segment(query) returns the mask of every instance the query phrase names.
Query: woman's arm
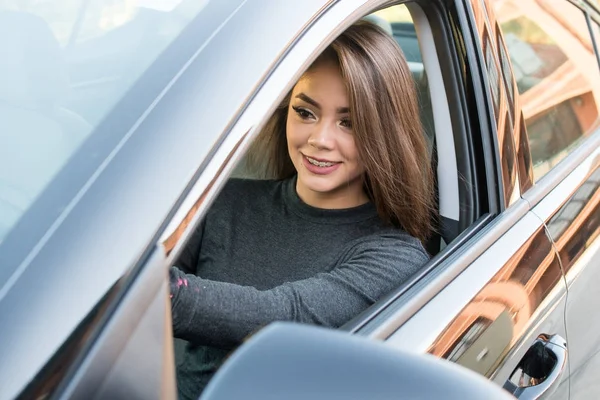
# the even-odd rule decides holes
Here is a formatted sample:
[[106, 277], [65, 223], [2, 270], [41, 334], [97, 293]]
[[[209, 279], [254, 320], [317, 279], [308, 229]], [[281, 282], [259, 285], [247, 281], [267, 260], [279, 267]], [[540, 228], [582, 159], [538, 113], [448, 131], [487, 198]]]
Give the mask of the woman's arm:
[[315, 324], [331, 327], [339, 327], [354, 317], [384, 295], [405, 281], [429, 259], [423, 250], [395, 240], [379, 240], [357, 250], [351, 259], [327, 273], [322, 273], [304, 280], [287, 283], [269, 290], [261, 291], [251, 287], [207, 280], [190, 274], [185, 274], [175, 267], [170, 270], [174, 335], [194, 343], [228, 348], [236, 346], [248, 335], [274, 321], [291, 321]]

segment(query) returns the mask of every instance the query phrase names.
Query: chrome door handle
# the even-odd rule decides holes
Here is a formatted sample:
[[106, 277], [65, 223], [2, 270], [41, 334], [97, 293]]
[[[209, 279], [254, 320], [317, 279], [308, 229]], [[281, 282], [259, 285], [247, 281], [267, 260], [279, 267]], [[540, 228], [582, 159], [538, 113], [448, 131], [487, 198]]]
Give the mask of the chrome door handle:
[[557, 388], [560, 384], [562, 375], [565, 369], [567, 357], [567, 349], [566, 342], [560, 335], [540, 335], [529, 349], [513, 373], [510, 379], [505, 383], [504, 388], [520, 400], [534, 400], [548, 398]]

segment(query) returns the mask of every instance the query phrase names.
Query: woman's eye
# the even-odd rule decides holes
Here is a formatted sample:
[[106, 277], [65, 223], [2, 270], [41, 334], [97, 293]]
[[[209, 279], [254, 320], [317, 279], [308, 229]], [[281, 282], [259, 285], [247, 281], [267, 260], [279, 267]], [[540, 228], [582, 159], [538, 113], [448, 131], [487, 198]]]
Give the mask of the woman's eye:
[[293, 106], [292, 107], [293, 109], [296, 113], [301, 119], [305, 119], [314, 118], [314, 117], [313, 113], [306, 109], [301, 107]]
[[350, 129], [352, 128], [352, 124], [350, 120], [351, 119], [343, 119], [340, 121], [340, 125], [343, 127]]

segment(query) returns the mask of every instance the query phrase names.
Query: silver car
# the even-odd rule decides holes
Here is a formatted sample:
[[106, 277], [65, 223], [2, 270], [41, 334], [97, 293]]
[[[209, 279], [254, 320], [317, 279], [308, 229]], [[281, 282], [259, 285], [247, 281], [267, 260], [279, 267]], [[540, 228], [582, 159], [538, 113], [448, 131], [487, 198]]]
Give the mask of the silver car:
[[[175, 398], [174, 370], [179, 343], [172, 340], [167, 271], [228, 178], [245, 172], [237, 167], [256, 132], [301, 74], [336, 35], [362, 17], [375, 22], [396, 39], [406, 54], [419, 94], [422, 118], [437, 176], [438, 233], [426, 245], [433, 258], [418, 274], [341, 328], [336, 337], [396, 350], [399, 358], [429, 353], [460, 371], [472, 370], [457, 389], [484, 384], [516, 397], [579, 400], [600, 398], [600, 120], [600, 8], [596, 1], [538, 0], [307, 0], [299, 1], [263, 0], [0, 0], [0, 398]], [[444, 380], [432, 366], [431, 375], [406, 383], [406, 393]], [[235, 354], [227, 363], [217, 385], [237, 386], [225, 376], [245, 359]], [[325, 360], [336, 356], [317, 346]], [[320, 390], [306, 383], [307, 396]], [[273, 328], [267, 335], [290, 333]]]

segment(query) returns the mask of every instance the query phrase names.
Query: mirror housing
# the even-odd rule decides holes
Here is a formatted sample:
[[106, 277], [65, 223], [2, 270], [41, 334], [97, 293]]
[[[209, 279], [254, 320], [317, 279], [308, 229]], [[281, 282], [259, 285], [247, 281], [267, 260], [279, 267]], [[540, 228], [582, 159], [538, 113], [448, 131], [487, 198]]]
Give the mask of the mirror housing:
[[313, 326], [288, 323], [275, 323], [262, 330], [241, 347], [228, 359], [209, 384], [200, 399], [205, 400], [220, 400], [241, 398], [258, 399], [316, 400], [347, 399], [391, 399], [398, 398], [421, 399], [436, 399], [459, 398], [463, 400], [500, 400], [515, 399], [510, 394], [483, 377], [463, 367], [427, 354], [416, 354], [400, 351], [382, 343], [348, 334], [344, 332]]

